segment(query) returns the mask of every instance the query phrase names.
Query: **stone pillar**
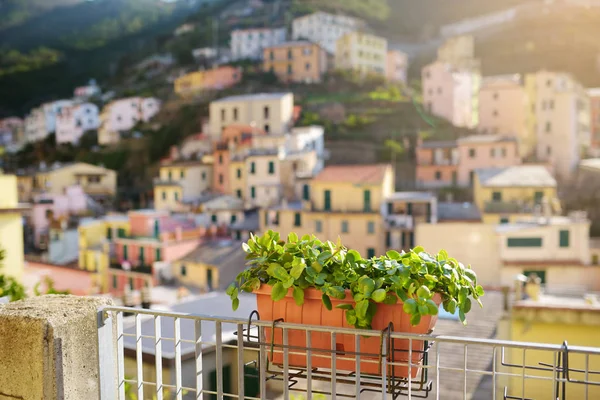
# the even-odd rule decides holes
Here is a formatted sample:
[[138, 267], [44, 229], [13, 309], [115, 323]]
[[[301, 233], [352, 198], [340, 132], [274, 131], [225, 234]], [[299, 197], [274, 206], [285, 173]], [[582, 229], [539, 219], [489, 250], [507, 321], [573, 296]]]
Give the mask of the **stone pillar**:
[[63, 399], [67, 400], [94, 399], [99, 398], [98, 307], [112, 305], [112, 300], [104, 298], [52, 295], [46, 295], [0, 306], [0, 399], [45, 400]]

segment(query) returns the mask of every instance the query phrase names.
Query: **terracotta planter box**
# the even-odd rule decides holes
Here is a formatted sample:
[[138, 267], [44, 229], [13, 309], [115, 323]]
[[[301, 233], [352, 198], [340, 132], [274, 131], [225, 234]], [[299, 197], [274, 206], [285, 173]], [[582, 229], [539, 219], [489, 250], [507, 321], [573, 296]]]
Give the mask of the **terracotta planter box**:
[[[346, 322], [345, 310], [334, 308], [340, 304], [355, 304], [350, 292], [346, 289], [346, 298], [342, 300], [331, 298], [333, 309], [329, 311], [323, 304], [321, 298], [322, 292], [315, 289], [305, 289], [305, 303], [300, 307], [295, 304], [291, 288], [285, 298], [275, 303], [271, 298], [271, 286], [263, 285], [256, 291], [258, 310], [261, 320], [273, 321], [279, 319], [289, 323], [350, 328], [355, 328]], [[378, 304], [376, 314], [372, 322], [372, 328], [379, 331], [384, 330], [392, 321], [395, 332], [418, 334], [426, 334], [431, 333], [437, 321], [437, 316], [424, 316], [418, 326], [410, 326], [410, 316], [403, 311], [403, 304], [400, 300], [396, 305]], [[311, 332], [311, 363], [312, 367], [331, 368], [331, 335], [327, 333]], [[378, 356], [382, 340], [378, 337], [360, 337], [360, 354], [368, 353], [374, 356], [361, 356], [360, 370], [362, 374], [381, 374]], [[356, 352], [355, 335], [345, 334], [336, 334], [336, 348], [337, 352], [336, 369], [348, 371], [356, 371], [355, 357], [351, 354], [344, 354], [344, 352]], [[288, 345], [302, 349], [290, 349], [288, 355], [289, 367], [306, 367], [306, 341], [306, 332], [297, 330], [288, 330]], [[283, 356], [282, 347], [276, 347], [283, 345], [283, 331], [276, 328], [273, 335], [271, 328], [265, 329], [267, 343], [271, 344], [272, 336], [275, 352], [268, 352], [270, 361], [277, 365], [283, 365]], [[423, 359], [424, 341], [412, 340], [412, 361], [411, 374], [414, 379], [421, 370], [418, 366]], [[408, 363], [408, 355], [409, 341], [397, 339], [394, 342], [394, 362]], [[408, 378], [408, 366], [389, 366], [388, 375], [403, 378]], [[441, 299], [437, 294], [433, 299], [439, 306]], [[319, 353], [318, 349], [326, 350]]]

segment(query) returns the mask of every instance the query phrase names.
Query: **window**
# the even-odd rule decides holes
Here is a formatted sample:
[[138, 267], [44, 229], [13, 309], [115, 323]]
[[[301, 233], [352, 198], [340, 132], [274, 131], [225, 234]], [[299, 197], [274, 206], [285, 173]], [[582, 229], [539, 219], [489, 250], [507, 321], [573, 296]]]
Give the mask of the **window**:
[[438, 87], [437, 92], [438, 94], [442, 94], [442, 88], [440, 87]]
[[544, 195], [543, 191], [536, 191], [534, 194], [534, 203], [537, 204], [541, 204], [541, 203], [543, 199]]
[[324, 210], [327, 211], [331, 211], [331, 191], [329, 190], [325, 190], [324, 193]]
[[274, 51], [270, 51], [270, 60], [274, 60]]
[[546, 83], [547, 87], [551, 87], [552, 85], [552, 81], [550, 78]]
[[289, 66], [288, 64], [287, 71], [288, 75], [291, 75], [293, 73], [293, 69], [291, 63]]
[[371, 258], [375, 257], [375, 249], [372, 248], [368, 248], [367, 251], [367, 258]]
[[254, 186], [252, 186], [251, 189], [251, 197], [253, 200], [256, 196], [256, 191]]
[[442, 176], [441, 171], [436, 171], [435, 174], [435, 178], [437, 181], [441, 180]]
[[506, 148], [502, 148], [501, 150], [501, 154], [504, 159], [507, 155], [507, 151]]
[[494, 110], [493, 112], [493, 116], [497, 117], [499, 114], [497, 110]]
[[269, 161], [268, 168], [268, 173], [272, 175], [273, 174], [275, 174], [275, 163], [273, 161]]
[[308, 184], [304, 184], [303, 187], [303, 194], [302, 196], [303, 200], [310, 200], [310, 188]]
[[186, 276], [187, 274], [187, 269], [185, 265], [181, 265], [180, 270], [180, 275], [182, 276]]
[[301, 225], [301, 214], [298, 212], [297, 211], [294, 215], [294, 226], [296, 227], [300, 227]]
[[364, 200], [363, 202], [364, 206], [363, 208], [365, 212], [370, 212], [371, 210], [371, 194], [370, 190], [364, 190], [363, 194]]
[[289, 50], [288, 51], [287, 56], [288, 60], [292, 60], [293, 58], [293, 54], [291, 49]]
[[368, 221], [367, 226], [367, 233], [370, 234], [374, 234], [375, 232], [375, 223], [372, 221]]
[[107, 230], [106, 238], [109, 240], [113, 239], [112, 238], [112, 228], [110, 227], [108, 227]]
[[270, 133], [270, 128], [269, 124], [265, 124], [264, 127], [265, 134], [266, 132], [267, 134]]
[[269, 107], [267, 106], [265, 106], [263, 110], [263, 113], [264, 119], [269, 119]]
[[156, 248], [155, 253], [155, 261], [160, 261], [161, 259], [161, 250], [160, 248]]
[[499, 98], [499, 95], [496, 91], [493, 95], [493, 99], [496, 100]]
[[349, 229], [348, 224], [348, 222], [344, 220], [344, 221], [341, 222], [341, 232], [344, 233], [348, 233]]
[[241, 189], [237, 189], [236, 192], [237, 198], [242, 199], [242, 191]]
[[167, 199], [167, 193], [166, 191], [162, 191], [162, 199], [165, 200]]
[[206, 173], [204, 170], [201, 175], [202, 180], [206, 180]]
[[212, 214], [211, 217], [211, 222], [216, 223], [217, 223], [217, 216], [216, 214]]
[[219, 174], [219, 184], [223, 184], [224, 178], [223, 179], [223, 174]]
[[226, 120], [226, 111], [227, 110], [223, 109], [221, 111], [221, 120], [224, 121]]
[[233, 110], [233, 120], [236, 121], [238, 120], [238, 110], [239, 109], [235, 108]]
[[546, 122], [545, 127], [545, 132], [549, 133], [550, 131], [551, 133], [552, 125], [551, 127], [551, 122]]
[[502, 192], [498, 192], [496, 191], [492, 193], [492, 201], [502, 201]]
[[305, 65], [305, 69], [306, 71], [310, 71], [311, 65], [310, 63], [306, 63]]
[[219, 154], [219, 159], [218, 157], [219, 163], [219, 164], [223, 164], [223, 158], [222, 154]]
[[185, 176], [185, 174], [184, 170], [181, 170], [180, 175], [180, 177], [182, 180]]
[[251, 174], [255, 174], [256, 167], [255, 162], [251, 162], [250, 167], [250, 172]]
[[123, 260], [128, 260], [128, 249], [127, 245], [123, 245]]
[[495, 148], [491, 148], [490, 151], [490, 157], [493, 158], [495, 157], [496, 151], [495, 153]]
[[475, 158], [476, 154], [476, 150], [474, 148], [470, 148], [472, 149], [469, 149], [469, 157], [471, 158]]
[[175, 201], [178, 201], [179, 199], [179, 194], [178, 192], [174, 192], [174, 197]]
[[561, 230], [559, 233], [559, 244], [561, 248], [564, 248], [569, 247], [569, 230]]
[[312, 49], [308, 47], [303, 49], [303, 54], [306, 55], [310, 55], [312, 53]]
[[546, 150], [547, 156], [550, 156], [552, 152], [551, 146], [547, 146]]
[[535, 238], [507, 238], [507, 247], [542, 247], [542, 238], [537, 238], [533, 237]]
[[509, 218], [507, 217], [500, 217], [500, 224], [505, 224], [509, 223]]
[[321, 233], [322, 231], [322, 221], [320, 220], [315, 220], [315, 230], [317, 233]]
[[238, 168], [237, 171], [237, 177], [239, 180], [240, 178], [241, 180], [242, 172], [241, 168]]
[[172, 171], [169, 170], [168, 173], [168, 180], [171, 181], [172, 179]]
[[116, 275], [113, 275], [112, 278], [112, 287], [115, 289], [117, 289], [118, 285], [118, 279]]
[[550, 110], [554, 109], [554, 100], [549, 100], [548, 103], [548, 107]]

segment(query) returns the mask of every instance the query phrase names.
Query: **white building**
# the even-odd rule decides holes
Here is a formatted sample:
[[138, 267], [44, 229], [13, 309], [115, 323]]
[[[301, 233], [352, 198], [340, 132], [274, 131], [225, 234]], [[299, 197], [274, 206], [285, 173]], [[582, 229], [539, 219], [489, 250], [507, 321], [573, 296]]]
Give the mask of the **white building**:
[[25, 119], [25, 141], [29, 143], [40, 141], [45, 139], [47, 136], [56, 131], [56, 116], [63, 108], [73, 106], [74, 101], [70, 100], [60, 100], [43, 104], [39, 107], [31, 110]]
[[280, 44], [286, 41], [286, 28], [256, 28], [254, 29], [241, 29], [232, 31], [231, 36], [231, 44], [232, 60], [252, 59], [257, 60], [262, 58], [264, 48]]
[[94, 79], [91, 79], [87, 85], [75, 88], [74, 93], [74, 97], [77, 99], [81, 99], [86, 100], [93, 96], [100, 95], [101, 91], [99, 87]]
[[363, 20], [343, 15], [338, 15], [321, 12], [310, 14], [294, 19], [292, 26], [292, 39], [295, 40], [305, 39], [318, 44], [328, 52], [332, 54], [336, 52], [336, 42], [343, 36], [348, 33], [363, 29], [367, 26]]
[[432, 114], [446, 119], [456, 126], [471, 128], [477, 126], [479, 114], [478, 110], [479, 92], [481, 81], [481, 75], [476, 70], [458, 69], [447, 63], [437, 61], [423, 68], [422, 75], [423, 103], [426, 109]]
[[65, 143], [77, 144], [84, 132], [97, 129], [100, 125], [99, 110], [95, 104], [91, 103], [85, 103], [63, 108], [56, 118], [56, 141], [58, 144]]
[[566, 179], [575, 171], [581, 159], [591, 144], [590, 123], [590, 101], [585, 89], [570, 74], [545, 71], [541, 71], [534, 74], [527, 75], [526, 84], [535, 112], [537, 148], [536, 154], [539, 160], [549, 162], [554, 168], [558, 177]]
[[120, 139], [120, 132], [130, 130], [139, 122], [148, 122], [160, 109], [161, 104], [159, 100], [155, 98], [132, 97], [113, 101], [105, 106], [100, 117], [101, 123], [98, 135], [98, 142], [103, 145], [118, 142]]

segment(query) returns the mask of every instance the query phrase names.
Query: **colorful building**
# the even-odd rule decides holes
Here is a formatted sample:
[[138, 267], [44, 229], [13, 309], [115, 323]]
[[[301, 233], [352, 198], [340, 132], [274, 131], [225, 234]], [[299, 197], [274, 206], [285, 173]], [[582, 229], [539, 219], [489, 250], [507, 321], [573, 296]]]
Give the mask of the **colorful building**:
[[336, 44], [339, 39], [346, 34], [366, 28], [366, 23], [362, 20], [349, 16], [338, 14], [333, 14], [322, 12], [315, 12], [315, 13], [295, 18], [292, 24], [292, 36], [293, 40], [306, 40], [318, 44], [329, 53], [332, 54], [336, 52]]
[[599, 152], [600, 150], [600, 88], [587, 89], [587, 92], [590, 102], [590, 126], [591, 142], [590, 144], [594, 151]]
[[222, 90], [233, 86], [241, 81], [243, 73], [243, 69], [229, 66], [223, 66], [208, 70], [191, 72], [176, 79], [174, 85], [175, 93], [181, 96], [189, 96], [203, 91], [212, 90]]
[[474, 69], [479, 69], [479, 61], [475, 57], [475, 41], [473, 36], [467, 35], [460, 35], [449, 38], [447, 38], [437, 51], [437, 60], [443, 63], [449, 64], [460, 69], [465, 69], [469, 70]]
[[544, 71], [526, 75], [526, 87], [535, 111], [536, 141], [537, 139], [536, 156], [537, 160], [550, 163], [555, 169], [557, 177], [567, 180], [576, 169], [582, 156], [586, 154], [591, 144], [590, 135], [590, 104], [588, 96], [584, 88], [570, 74]]
[[455, 126], [473, 128], [477, 126], [479, 115], [479, 91], [481, 83], [481, 76], [477, 69], [460, 68], [452, 64], [440, 61], [436, 61], [423, 68], [422, 73], [423, 103], [426, 109], [432, 114], [447, 120]]
[[98, 144], [105, 145], [116, 143], [120, 140], [120, 132], [130, 130], [137, 124], [141, 122], [148, 122], [153, 116], [159, 112], [161, 104], [159, 100], [155, 98], [130, 97], [116, 100], [111, 102], [104, 107], [100, 116], [101, 124], [98, 133]]
[[293, 124], [294, 98], [292, 93], [262, 93], [258, 94], [239, 95], [222, 98], [210, 103], [209, 131], [210, 135], [213, 139], [220, 139], [223, 129], [232, 124], [241, 125], [249, 125], [270, 134], [281, 134], [288, 133]]
[[403, 250], [408, 251], [416, 246], [415, 237], [415, 228], [418, 224], [425, 223], [436, 224], [438, 219], [437, 214], [437, 198], [433, 194], [425, 192], [395, 192], [385, 199], [382, 209], [382, 213], [386, 230], [385, 237], [386, 248], [393, 249], [398, 251]]
[[344, 35], [337, 41], [335, 55], [335, 68], [341, 70], [353, 70], [363, 75], [374, 74], [386, 76], [387, 70], [388, 43], [386, 38], [360, 32], [351, 32]]
[[519, 147], [520, 157], [531, 156], [535, 151], [537, 139], [532, 123], [535, 119], [535, 109], [526, 89], [521, 75], [510, 75], [492, 76], [483, 78], [479, 96], [479, 123], [478, 130], [484, 134], [494, 134], [517, 139]]
[[453, 140], [451, 141], [427, 141], [418, 143], [416, 150], [416, 181], [417, 187], [427, 189], [454, 186], [458, 186], [458, 173], [459, 155], [457, 142]]
[[84, 103], [67, 107], [63, 107], [60, 112], [56, 115], [56, 143], [61, 144], [66, 143], [77, 144], [82, 136], [86, 131], [95, 130], [99, 127], [100, 123], [98, 107], [92, 103]]
[[159, 169], [159, 177], [154, 180], [154, 205], [156, 210], [184, 210], [187, 206], [192, 205], [211, 190], [213, 186], [213, 166], [212, 162], [200, 160], [179, 160], [169, 162], [161, 165]]
[[540, 212], [544, 201], [555, 211], [560, 211], [560, 204], [557, 199], [556, 181], [546, 167], [533, 165], [523, 165], [505, 168], [476, 169], [473, 188], [475, 205], [482, 211], [484, 222], [494, 224], [512, 222], [525, 216]]
[[307, 41], [294, 41], [292, 42], [287, 42], [277, 45], [268, 47], [263, 50], [263, 71], [268, 72], [272, 72], [283, 82], [290, 82], [313, 83], [321, 82], [323, 76], [327, 69], [327, 52], [317, 44]]
[[[115, 257], [115, 247], [114, 242], [115, 238], [125, 238], [130, 236], [130, 231], [129, 218], [124, 215], [109, 215], [99, 219], [87, 219], [80, 222], [78, 229], [79, 254], [78, 265], [80, 269], [97, 273], [100, 277], [104, 275], [110, 266], [111, 259]], [[103, 292], [109, 291], [105, 283], [102, 288]]]
[[286, 28], [252, 28], [250, 29], [236, 29], [231, 32], [231, 51], [233, 61], [247, 59], [260, 60], [263, 55], [263, 49], [270, 46], [280, 44], [286, 41]]
[[521, 159], [519, 154], [518, 143], [515, 138], [493, 135], [474, 135], [461, 138], [457, 140], [457, 144], [459, 161], [457, 170], [459, 186], [467, 187], [472, 185], [475, 170], [489, 168], [503, 168], [510, 167], [521, 164]]
[[37, 108], [32, 109], [25, 119], [24, 124], [26, 142], [30, 143], [43, 140], [56, 130], [56, 118], [63, 108], [72, 107], [74, 104], [73, 100], [59, 100], [52, 102], [46, 103]]
[[286, 203], [260, 211], [259, 223], [261, 232], [271, 229], [278, 231], [285, 237], [289, 232], [295, 232], [299, 235], [314, 234], [323, 240], [336, 241], [339, 237], [344, 245], [358, 251], [364, 256], [369, 257], [384, 254], [386, 250], [385, 241], [386, 231], [381, 212], [381, 208], [385, 200], [393, 193], [394, 181], [392, 168], [388, 165], [380, 164], [376, 165], [362, 165], [332, 166], [324, 168], [305, 188], [308, 200], [300, 202]]
[[23, 237], [23, 230], [22, 213], [28, 210], [29, 206], [18, 202], [17, 179], [14, 175], [4, 175], [0, 174], [0, 207], [0, 248], [4, 253], [4, 259], [0, 268], [0, 273], [16, 278], [17, 280], [21, 280], [23, 273], [24, 252]]
[[397, 50], [389, 50], [387, 54], [387, 60], [386, 77], [388, 81], [393, 82], [397, 82], [408, 83], [407, 78], [409, 63], [407, 54]]

